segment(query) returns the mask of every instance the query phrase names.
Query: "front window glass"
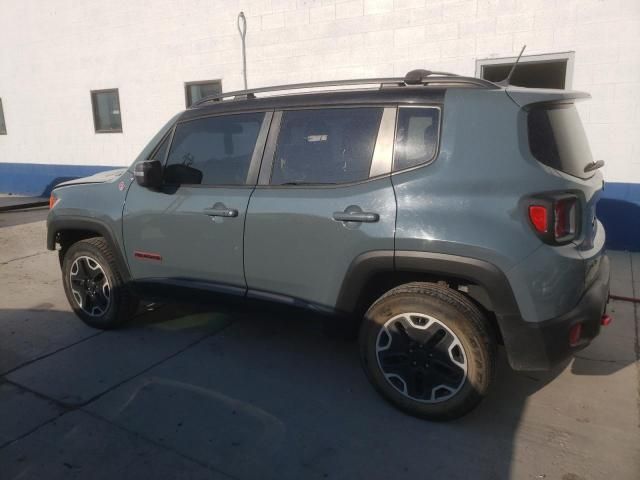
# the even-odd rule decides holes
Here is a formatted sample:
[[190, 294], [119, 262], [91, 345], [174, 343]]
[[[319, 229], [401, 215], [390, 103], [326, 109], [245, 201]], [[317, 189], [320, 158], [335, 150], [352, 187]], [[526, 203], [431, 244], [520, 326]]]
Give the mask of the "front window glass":
[[165, 182], [169, 184], [241, 185], [245, 184], [253, 152], [265, 113], [247, 113], [234, 115], [211, 117], [179, 123], [175, 131], [165, 170]]
[[348, 183], [368, 179], [372, 157], [382, 113], [382, 108], [368, 108], [315, 109], [284, 112], [281, 125], [271, 179], [271, 185], [307, 183], [322, 184]]
[[163, 163], [165, 159], [168, 148], [170, 141], [170, 136], [171, 135], [167, 134], [158, 147], [151, 154], [148, 159], [151, 160], [157, 160]]

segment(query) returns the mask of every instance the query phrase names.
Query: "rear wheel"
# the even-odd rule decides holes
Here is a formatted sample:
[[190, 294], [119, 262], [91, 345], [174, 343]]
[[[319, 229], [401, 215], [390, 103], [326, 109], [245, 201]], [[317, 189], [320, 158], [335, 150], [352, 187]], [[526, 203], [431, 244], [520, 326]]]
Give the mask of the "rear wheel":
[[66, 295], [71, 306], [76, 314], [86, 323], [94, 328], [109, 329], [115, 328], [123, 324], [131, 318], [137, 309], [138, 301], [127, 288], [117, 267], [114, 256], [104, 238], [97, 237], [76, 242], [66, 250], [62, 263], [63, 282]]
[[488, 323], [474, 303], [460, 293], [443, 285], [430, 283], [411, 283], [391, 290], [372, 305], [366, 315], [360, 333], [360, 349], [363, 366], [374, 387], [390, 402], [411, 415], [434, 420], [445, 420], [462, 416], [474, 408], [486, 394], [494, 374], [496, 344]]

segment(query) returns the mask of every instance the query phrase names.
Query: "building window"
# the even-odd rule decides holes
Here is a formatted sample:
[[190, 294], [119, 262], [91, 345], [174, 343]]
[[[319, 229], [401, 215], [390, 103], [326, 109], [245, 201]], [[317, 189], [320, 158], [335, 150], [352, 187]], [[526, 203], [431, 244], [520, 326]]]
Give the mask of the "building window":
[[[573, 70], [574, 52], [564, 53], [523, 56], [520, 60], [516, 69], [509, 84], [526, 87], [541, 88], [566, 89], [571, 88], [571, 82]], [[476, 76], [495, 82], [501, 81], [506, 78], [517, 57], [476, 60]]]
[[122, 125], [118, 89], [103, 90], [91, 91], [91, 97], [94, 121], [95, 133], [118, 133], [122, 132]]
[[2, 103], [2, 99], [0, 99], [0, 135], [5, 135], [7, 134], [6, 125], [4, 117], [4, 115]]
[[189, 82], [185, 83], [185, 100], [187, 109], [196, 102], [205, 97], [222, 93], [222, 85], [221, 80], [209, 80], [207, 81]]

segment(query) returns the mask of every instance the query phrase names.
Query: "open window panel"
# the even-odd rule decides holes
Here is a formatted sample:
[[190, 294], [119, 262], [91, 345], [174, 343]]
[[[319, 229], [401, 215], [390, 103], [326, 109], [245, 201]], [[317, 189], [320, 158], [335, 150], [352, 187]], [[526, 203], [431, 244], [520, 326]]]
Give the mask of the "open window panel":
[[[534, 88], [571, 89], [573, 69], [574, 52], [565, 52], [563, 53], [522, 56], [510, 80], [511, 85]], [[506, 57], [508, 58], [485, 59], [476, 60], [476, 76], [494, 82], [502, 81], [507, 77], [517, 57]]]

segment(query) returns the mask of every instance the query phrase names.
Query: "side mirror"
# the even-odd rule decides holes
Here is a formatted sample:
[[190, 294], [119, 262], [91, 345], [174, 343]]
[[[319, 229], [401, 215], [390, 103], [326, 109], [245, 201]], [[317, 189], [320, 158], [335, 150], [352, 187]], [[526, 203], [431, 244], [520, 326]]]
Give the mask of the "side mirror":
[[173, 185], [179, 185], [188, 184], [193, 185], [202, 183], [203, 174], [202, 171], [192, 167], [180, 164], [173, 164], [167, 166], [164, 173], [165, 183]]
[[162, 165], [160, 161], [156, 160], [149, 160], [136, 164], [134, 174], [137, 183], [142, 186], [148, 188], [159, 188], [162, 184]]

